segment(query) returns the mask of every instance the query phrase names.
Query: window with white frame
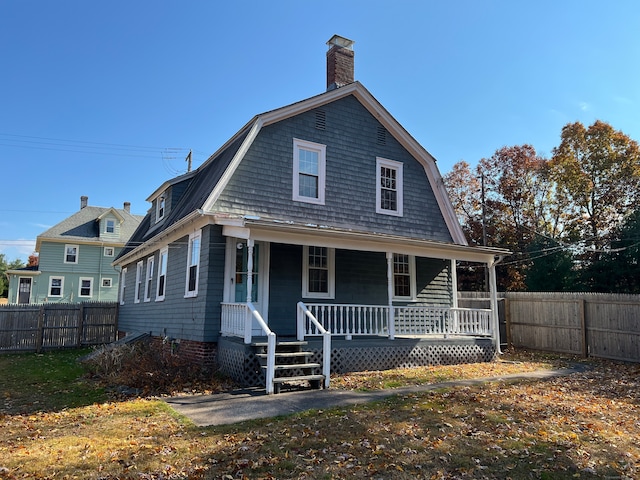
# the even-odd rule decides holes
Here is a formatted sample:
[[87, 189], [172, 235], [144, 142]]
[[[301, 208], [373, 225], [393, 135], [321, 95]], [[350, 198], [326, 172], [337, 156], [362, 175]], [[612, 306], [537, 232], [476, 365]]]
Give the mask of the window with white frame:
[[162, 195], [156, 199], [156, 222], [160, 221], [164, 216], [165, 215], [166, 201], [165, 197], [166, 196]]
[[153, 285], [154, 259], [154, 256], [147, 258], [147, 266], [146, 275], [145, 290], [144, 301], [149, 303], [150, 299]]
[[393, 254], [393, 277], [394, 299], [413, 299], [415, 295], [415, 257], [404, 254]]
[[111, 219], [107, 219], [106, 221], [105, 232], [108, 233], [115, 233], [115, 220]]
[[102, 280], [101, 284], [103, 288], [111, 288], [112, 286], [112, 279], [110, 278], [102, 278]]
[[303, 297], [310, 298], [335, 298], [335, 250], [327, 247], [311, 246], [303, 246]]
[[324, 205], [325, 201], [326, 146], [324, 145], [297, 139], [293, 139], [293, 146], [294, 155], [293, 164], [293, 200]]
[[158, 273], [157, 282], [157, 286], [156, 301], [160, 301], [164, 300], [165, 296], [166, 286], [167, 266], [168, 254], [168, 246], [160, 250], [159, 257]]
[[126, 285], [126, 277], [127, 269], [128, 268], [124, 267], [121, 272], [120, 279], [120, 305], [124, 305], [125, 301]]
[[189, 235], [189, 240], [187, 270], [185, 293], [185, 297], [192, 297], [197, 296], [198, 292], [199, 263], [200, 257], [201, 231], [200, 230]]
[[134, 299], [134, 303], [139, 303], [141, 299], [143, 268], [143, 261], [138, 261], [136, 271], [135, 292]]
[[78, 257], [79, 245], [70, 245], [65, 245], [64, 264], [78, 264]]
[[53, 276], [49, 278], [49, 283], [48, 296], [53, 297], [63, 297], [64, 277], [55, 277]]
[[104, 247], [104, 256], [107, 257], [113, 257], [115, 253], [115, 251], [114, 247]]
[[88, 298], [92, 296], [93, 278], [89, 277], [80, 277], [79, 282], [79, 287], [78, 296], [84, 298]]
[[376, 163], [377, 172], [376, 203], [376, 213], [399, 216], [403, 216], [403, 164], [395, 161], [381, 158], [377, 158]]

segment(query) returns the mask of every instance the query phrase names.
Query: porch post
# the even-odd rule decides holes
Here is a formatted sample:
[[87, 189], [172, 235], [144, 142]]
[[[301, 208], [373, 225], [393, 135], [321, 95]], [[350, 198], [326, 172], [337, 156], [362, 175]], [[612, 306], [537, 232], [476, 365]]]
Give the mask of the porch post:
[[388, 293], [389, 317], [388, 321], [389, 323], [389, 339], [393, 340], [395, 337], [395, 317], [393, 303], [393, 295], [394, 291], [393, 278], [393, 252], [386, 252], [387, 264]]
[[489, 276], [490, 303], [491, 311], [492, 328], [493, 334], [493, 339], [497, 353], [502, 354], [500, 346], [500, 334], [499, 321], [497, 297], [497, 290], [496, 271], [495, 266], [498, 262], [494, 259], [487, 263]]
[[458, 302], [457, 279], [457, 268], [455, 259], [451, 259], [451, 271], [452, 293], [452, 308], [458, 308]]
[[254, 244], [254, 240], [250, 238], [247, 241], [247, 294], [246, 303], [252, 303], [253, 271], [253, 264]]

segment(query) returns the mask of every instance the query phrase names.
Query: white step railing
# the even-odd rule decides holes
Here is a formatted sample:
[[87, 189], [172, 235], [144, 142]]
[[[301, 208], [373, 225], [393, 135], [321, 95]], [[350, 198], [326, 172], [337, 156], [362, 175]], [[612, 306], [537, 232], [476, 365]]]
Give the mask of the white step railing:
[[252, 303], [222, 303], [221, 334], [227, 336], [235, 336], [244, 337], [244, 343], [249, 344], [252, 340], [252, 328], [254, 318], [267, 338], [266, 394], [274, 394], [275, 364], [276, 334], [271, 331], [259, 312], [255, 308]]
[[303, 341], [307, 331], [314, 331], [318, 335], [322, 335], [323, 339], [323, 349], [322, 354], [323, 362], [324, 388], [329, 388], [330, 382], [331, 347], [331, 333], [320, 324], [317, 319], [302, 301], [297, 303], [297, 336], [298, 340]]

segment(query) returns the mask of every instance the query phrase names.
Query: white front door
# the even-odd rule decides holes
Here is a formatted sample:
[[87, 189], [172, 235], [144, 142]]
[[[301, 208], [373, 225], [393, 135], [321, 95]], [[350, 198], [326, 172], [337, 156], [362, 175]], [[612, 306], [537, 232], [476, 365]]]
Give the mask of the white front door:
[[[228, 280], [226, 301], [233, 303], [247, 303], [248, 287], [248, 264], [249, 254], [248, 243], [246, 239], [230, 238], [227, 243], [227, 276]], [[251, 295], [251, 302], [268, 324], [268, 293], [269, 243], [255, 242], [253, 250], [253, 265], [251, 277], [252, 282]], [[254, 318], [253, 325], [253, 335], [265, 335]]]

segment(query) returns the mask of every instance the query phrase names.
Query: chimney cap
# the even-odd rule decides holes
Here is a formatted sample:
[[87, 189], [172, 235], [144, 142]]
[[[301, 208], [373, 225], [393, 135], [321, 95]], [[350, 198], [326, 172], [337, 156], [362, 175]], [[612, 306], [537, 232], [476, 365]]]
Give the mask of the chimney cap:
[[354, 41], [341, 36], [334, 34], [331, 38], [327, 43], [327, 45], [332, 46], [337, 46], [351, 50], [353, 50]]

